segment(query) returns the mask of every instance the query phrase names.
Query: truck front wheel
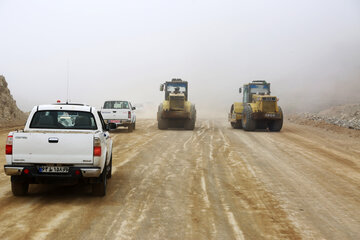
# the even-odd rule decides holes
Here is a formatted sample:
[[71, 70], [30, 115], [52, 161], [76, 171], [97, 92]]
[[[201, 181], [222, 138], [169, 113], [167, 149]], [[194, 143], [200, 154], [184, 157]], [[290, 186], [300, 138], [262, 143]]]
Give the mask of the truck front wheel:
[[167, 119], [160, 118], [162, 119], [158, 120], [158, 127], [161, 131], [162, 130], [168, 129], [169, 125], [169, 120]]
[[252, 117], [252, 110], [251, 106], [247, 105], [244, 108], [242, 118], [242, 126], [245, 131], [254, 131], [256, 128], [256, 122]]
[[195, 126], [195, 119], [191, 118], [193, 119], [189, 119], [185, 120], [184, 127], [185, 130], [194, 130]]
[[185, 130], [194, 130], [195, 126], [196, 118], [196, 110], [194, 105], [192, 105], [191, 108], [191, 119], [189, 119], [185, 120], [184, 126]]
[[14, 196], [23, 196], [27, 194], [28, 193], [29, 183], [25, 181], [14, 181], [14, 179], [12, 179], [11, 182], [11, 186], [12, 192]]
[[281, 119], [273, 120], [270, 122], [269, 123], [269, 130], [273, 132], [278, 132], [282, 129], [283, 123], [283, 113], [281, 108], [279, 106], [279, 112], [281, 116]]
[[242, 121], [240, 120], [235, 121], [237, 122], [231, 122], [231, 126], [235, 129], [242, 129]]
[[[242, 129], [242, 121], [240, 120], [235, 121], [237, 122], [231, 122], [231, 126], [235, 129]], [[232, 104], [230, 112], [231, 114], [231, 116], [235, 113], [234, 104]]]

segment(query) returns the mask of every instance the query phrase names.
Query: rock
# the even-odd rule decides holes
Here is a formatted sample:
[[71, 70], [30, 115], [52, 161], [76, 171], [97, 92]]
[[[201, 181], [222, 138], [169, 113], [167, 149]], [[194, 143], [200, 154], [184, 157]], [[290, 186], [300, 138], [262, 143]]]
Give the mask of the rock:
[[8, 85], [4, 77], [5, 76], [0, 75], [0, 127], [5, 127], [21, 125], [25, 123], [26, 119], [26, 114], [24, 113], [17, 107], [16, 102], [13, 98], [8, 87]]
[[322, 122], [322, 121], [327, 123], [332, 124], [346, 128], [348, 128], [360, 130], [360, 104], [349, 104], [347, 105], [337, 106], [322, 111], [318, 113], [304, 113], [296, 114], [292, 116], [290, 121], [297, 122], [299, 123], [304, 122], [300, 119], [308, 120], [316, 122]]

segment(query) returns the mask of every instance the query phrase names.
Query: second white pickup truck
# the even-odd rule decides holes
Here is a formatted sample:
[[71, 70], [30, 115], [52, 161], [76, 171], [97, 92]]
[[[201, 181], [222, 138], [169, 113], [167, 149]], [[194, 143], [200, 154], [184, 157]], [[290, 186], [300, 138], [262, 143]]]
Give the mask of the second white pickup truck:
[[128, 128], [128, 132], [133, 132], [131, 131], [135, 130], [136, 124], [136, 114], [135, 112], [136, 108], [132, 106], [131, 102], [127, 101], [121, 101], [115, 100], [117, 101], [105, 101], [104, 105], [101, 111], [101, 113], [106, 123], [112, 123], [116, 124], [116, 127], [121, 126], [126, 127]]
[[92, 184], [93, 195], [104, 196], [106, 193], [107, 179], [111, 177], [112, 163], [112, 142], [108, 130], [108, 125], [106, 125], [100, 113], [93, 107], [81, 104], [71, 104], [59, 103], [51, 105], [41, 105], [34, 107], [30, 114], [23, 131], [10, 132], [7, 139], [6, 148], [6, 164], [4, 168], [6, 174], [11, 176], [11, 181], [12, 191], [14, 195], [25, 195], [28, 191], [29, 184], [40, 183], [73, 183], [81, 181]]

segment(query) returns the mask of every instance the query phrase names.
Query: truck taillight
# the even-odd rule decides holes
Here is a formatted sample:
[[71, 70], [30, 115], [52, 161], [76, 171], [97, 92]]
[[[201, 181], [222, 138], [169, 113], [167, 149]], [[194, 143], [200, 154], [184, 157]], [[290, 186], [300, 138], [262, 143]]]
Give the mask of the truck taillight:
[[128, 111], [128, 118], [131, 119], [131, 111]]
[[7, 139], [5, 153], [6, 151], [6, 155], [12, 155], [13, 145], [13, 136], [8, 136]]
[[99, 138], [94, 138], [93, 152], [93, 156], [101, 156], [101, 142]]

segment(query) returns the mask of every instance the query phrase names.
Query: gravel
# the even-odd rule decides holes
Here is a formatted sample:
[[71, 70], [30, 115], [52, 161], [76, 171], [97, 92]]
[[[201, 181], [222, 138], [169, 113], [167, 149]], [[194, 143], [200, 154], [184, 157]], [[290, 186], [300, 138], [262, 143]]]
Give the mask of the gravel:
[[301, 119], [305, 119], [317, 122], [324, 122], [346, 128], [360, 130], [360, 104], [349, 104], [347, 105], [337, 106], [321, 111], [317, 113], [312, 113], [308, 112], [295, 114], [289, 117], [289, 121], [297, 122]]

